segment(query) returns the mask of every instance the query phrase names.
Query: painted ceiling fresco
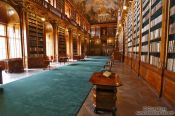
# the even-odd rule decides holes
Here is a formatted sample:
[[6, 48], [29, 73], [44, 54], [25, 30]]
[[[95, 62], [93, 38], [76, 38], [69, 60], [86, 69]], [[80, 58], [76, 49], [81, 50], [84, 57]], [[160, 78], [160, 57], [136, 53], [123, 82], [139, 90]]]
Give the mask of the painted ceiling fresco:
[[81, 9], [82, 12], [85, 13], [86, 16], [90, 23], [94, 24], [99, 23], [116, 22], [117, 18], [117, 6], [118, 8], [117, 1], [119, 0], [73, 0], [76, 5], [77, 5], [78, 9]]

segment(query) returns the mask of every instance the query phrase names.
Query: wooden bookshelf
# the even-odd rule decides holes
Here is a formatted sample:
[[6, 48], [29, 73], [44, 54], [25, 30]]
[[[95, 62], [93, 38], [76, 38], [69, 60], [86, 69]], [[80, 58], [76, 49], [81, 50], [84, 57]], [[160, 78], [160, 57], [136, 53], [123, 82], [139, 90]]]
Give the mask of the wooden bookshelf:
[[65, 0], [57, 0], [56, 3], [56, 7], [59, 11], [64, 12], [64, 4]]
[[[134, 9], [132, 13], [133, 15], [133, 22], [130, 21], [131, 19], [130, 10], [129, 8], [127, 16], [125, 19], [123, 30], [124, 38], [124, 43], [123, 47], [125, 54], [125, 64], [130, 65], [130, 59], [132, 64], [131, 68], [150, 85], [153, 90], [157, 96], [165, 98], [170, 103], [173, 108], [175, 107], [175, 95], [174, 91], [175, 87], [175, 34], [175, 0], [144, 0], [142, 1], [138, 0], [134, 0]], [[130, 26], [130, 22], [133, 24], [132, 36], [132, 40], [130, 40]], [[132, 51], [131, 53], [133, 57], [131, 59], [130, 56], [130, 41], [132, 41]], [[137, 55], [139, 60], [137, 62]], [[139, 71], [137, 73], [136, 67]], [[140, 5], [140, 10], [138, 9]], [[123, 42], [118, 42], [121, 43]]]
[[[34, 60], [37, 60], [39, 58], [44, 58], [45, 54], [45, 46], [44, 29], [44, 23], [41, 19], [41, 17], [31, 12], [28, 12], [27, 15], [28, 22], [27, 23], [28, 27], [27, 25], [28, 33], [28, 68], [38, 68], [38, 66], [39, 65], [35, 66], [37, 65], [33, 62], [37, 62]], [[39, 67], [43, 67], [41, 66], [39, 66]]]
[[127, 55], [128, 51], [128, 45], [127, 47], [128, 41], [128, 33], [127, 26], [128, 28], [127, 22], [125, 22], [124, 29], [124, 42], [125, 46], [124, 44], [125, 48], [124, 47], [125, 50], [125, 54], [124, 54], [127, 58], [128, 53]]
[[149, 54], [150, 56], [150, 64], [156, 66], [156, 67], [160, 67], [160, 47], [161, 41], [162, 25], [162, 1], [160, 0], [152, 0], [151, 3], [151, 15], [150, 20], [151, 18], [150, 23], [150, 46], [149, 44], [150, 48]]
[[168, 46], [167, 61], [167, 70], [170, 71], [175, 72], [175, 2], [174, 0], [170, 0], [169, 11], [169, 26], [168, 41]]
[[119, 51], [122, 55], [123, 53], [123, 33], [124, 35], [123, 30], [120, 34], [119, 32], [118, 41], [119, 44], [116, 45], [118, 45]]
[[142, 32], [141, 47], [141, 61], [145, 63], [149, 63], [149, 34], [150, 30], [149, 32], [150, 24], [150, 0], [146, 0], [142, 1], [142, 7], [143, 5], [142, 10], [142, 16], [143, 20], [142, 27]]
[[58, 44], [59, 42], [58, 47], [58, 52], [59, 56], [64, 55], [65, 57], [66, 53], [66, 46], [65, 33], [65, 29], [61, 27], [59, 27], [58, 30]]
[[133, 42], [132, 35], [132, 25], [133, 27], [132, 22], [132, 8], [129, 9], [128, 18], [128, 23], [127, 21], [128, 25], [128, 57], [131, 58], [132, 56], [132, 40]]
[[136, 2], [135, 0], [134, 9], [134, 28], [133, 43], [133, 58], [136, 59], [138, 58], [139, 48], [139, 42], [140, 28], [140, 1], [138, 0]]
[[133, 46], [132, 44], [133, 49], [132, 66], [133, 69], [137, 74], [139, 70], [139, 54], [140, 38], [140, 9], [141, 7], [140, 0], [135, 0], [134, 3], [134, 10], [132, 11], [134, 11], [133, 15], [134, 13], [133, 20], [133, 44], [132, 42]]
[[[166, 62], [165, 61], [166, 65], [166, 69], [164, 71], [164, 80], [162, 96], [170, 103], [173, 108], [175, 107], [175, 95], [174, 91], [175, 87], [175, 77], [174, 79], [175, 75], [175, 1], [173, 0], [168, 0], [168, 2], [164, 5], [168, 7], [168, 12], [167, 10], [168, 18], [169, 20], [167, 24], [168, 26], [167, 25], [169, 32], [168, 30], [167, 36], [168, 34], [167, 39], [167, 41]], [[169, 5], [166, 5], [167, 4]]]

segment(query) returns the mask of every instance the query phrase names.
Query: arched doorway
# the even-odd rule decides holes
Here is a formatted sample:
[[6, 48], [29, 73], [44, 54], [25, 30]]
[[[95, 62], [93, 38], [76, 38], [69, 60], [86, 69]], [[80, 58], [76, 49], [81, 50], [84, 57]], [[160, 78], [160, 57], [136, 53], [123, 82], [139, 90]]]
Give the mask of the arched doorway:
[[53, 56], [52, 57], [54, 56], [54, 45], [53, 32], [53, 28], [51, 24], [47, 22], [46, 21], [45, 26], [46, 40], [46, 55], [49, 57]]
[[11, 6], [8, 4], [4, 2], [0, 1], [0, 15], [1, 13], [0, 20], [0, 60], [4, 59], [15, 58], [22, 58], [21, 40], [20, 31], [20, 21], [19, 16], [15, 9]]

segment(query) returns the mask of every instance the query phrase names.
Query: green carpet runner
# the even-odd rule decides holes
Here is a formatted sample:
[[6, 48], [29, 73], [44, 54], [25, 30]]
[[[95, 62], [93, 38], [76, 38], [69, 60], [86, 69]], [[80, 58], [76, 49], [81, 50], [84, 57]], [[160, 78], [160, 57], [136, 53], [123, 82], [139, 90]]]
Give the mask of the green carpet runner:
[[57, 68], [52, 70], [39, 73], [17, 81], [7, 84], [0, 86], [4, 89], [4, 93], [0, 93], [0, 116], [71, 116], [75, 115], [81, 106], [91, 88], [92, 85], [88, 82], [93, 72], [100, 71], [103, 67], [107, 60], [107, 57], [91, 57], [83, 61], [79, 61], [72, 64]]

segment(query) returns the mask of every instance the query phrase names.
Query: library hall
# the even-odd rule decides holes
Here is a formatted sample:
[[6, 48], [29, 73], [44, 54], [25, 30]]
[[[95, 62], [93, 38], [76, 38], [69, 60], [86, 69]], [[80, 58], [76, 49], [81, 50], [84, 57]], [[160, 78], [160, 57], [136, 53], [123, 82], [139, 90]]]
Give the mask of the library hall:
[[0, 116], [156, 116], [175, 116], [175, 0], [0, 0]]

